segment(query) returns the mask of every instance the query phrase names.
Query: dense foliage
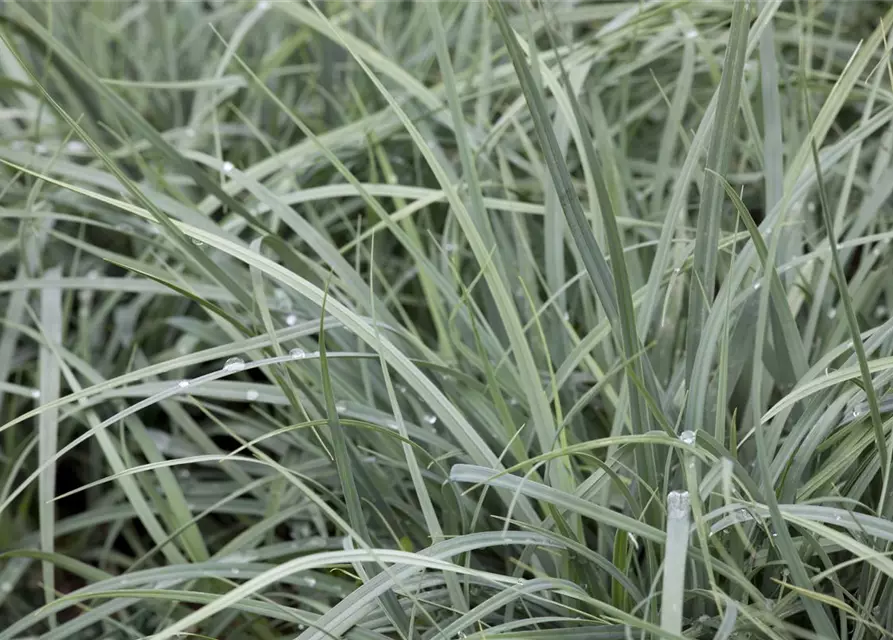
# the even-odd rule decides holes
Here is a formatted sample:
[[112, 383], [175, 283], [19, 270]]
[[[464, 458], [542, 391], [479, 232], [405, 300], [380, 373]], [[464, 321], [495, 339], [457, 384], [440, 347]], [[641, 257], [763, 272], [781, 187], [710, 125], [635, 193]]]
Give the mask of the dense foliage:
[[893, 308], [893, 77], [889, 4], [830, 0], [630, 3], [246, 1], [9, 2], [0, 4], [0, 128], [0, 638], [434, 639], [439, 638], [884, 638], [893, 630], [892, 444]]

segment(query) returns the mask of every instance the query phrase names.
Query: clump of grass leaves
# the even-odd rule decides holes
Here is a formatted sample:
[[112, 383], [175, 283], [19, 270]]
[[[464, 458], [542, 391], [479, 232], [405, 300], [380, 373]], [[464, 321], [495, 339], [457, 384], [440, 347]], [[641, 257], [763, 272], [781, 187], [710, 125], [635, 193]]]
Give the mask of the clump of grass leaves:
[[893, 487], [891, 481], [893, 307], [893, 97], [888, 4], [831, 0], [625, 3], [249, 1], [7, 2], [0, 9], [0, 65], [3, 82], [0, 151], [0, 638], [412, 639], [459, 638], [885, 638], [893, 627]]

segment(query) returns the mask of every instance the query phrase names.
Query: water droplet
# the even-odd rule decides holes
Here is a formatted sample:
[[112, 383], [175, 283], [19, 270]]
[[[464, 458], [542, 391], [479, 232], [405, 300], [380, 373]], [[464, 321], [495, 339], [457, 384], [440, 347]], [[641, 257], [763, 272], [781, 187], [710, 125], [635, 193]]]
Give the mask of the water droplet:
[[423, 416], [423, 418], [424, 422], [430, 425], [434, 425], [437, 421], [437, 417], [433, 414], [427, 414]]
[[684, 32], [684, 36], [685, 38], [690, 40], [695, 39], [697, 38], [699, 34], [697, 29], [693, 28], [689, 28]]
[[346, 412], [347, 411], [347, 407], [346, 402], [342, 401], [338, 401], [335, 406], [336, 411], [338, 414], [342, 414]]
[[827, 313], [827, 317], [832, 320], [836, 317], [837, 313], [837, 309], [835, 308], [831, 308]]
[[518, 406], [519, 402], [516, 398], [513, 397], [509, 398], [508, 403], [511, 406]]
[[311, 577], [306, 579], [307, 586], [311, 587], [315, 587], [317, 582], [316, 579]]
[[696, 439], [696, 433], [690, 430], [685, 430], [679, 435], [679, 439], [685, 444], [690, 445], [694, 444]]
[[41, 393], [39, 389], [32, 389], [30, 393], [30, 397], [35, 400], [40, 399], [41, 395]]
[[882, 305], [879, 305], [876, 309], [874, 314], [876, 318], [882, 318], [886, 317], [888, 312], [886, 306]]
[[403, 394], [407, 393], [408, 389], [406, 385], [400, 384], [398, 384], [396, 388], [399, 393]]
[[245, 367], [245, 363], [243, 359], [239, 357], [230, 357], [225, 363], [223, 370], [227, 372], [234, 372], [243, 370]]
[[753, 290], [759, 290], [761, 287], [761, 283], [759, 280], [752, 285]]
[[681, 267], [676, 267], [673, 269], [673, 273], [677, 275], [681, 273]]
[[66, 150], [71, 153], [82, 153], [87, 152], [88, 148], [86, 144], [80, 141], [76, 140], [71, 140], [66, 145]]
[[709, 620], [709, 617], [705, 614], [700, 616], [699, 615], [698, 622], [699, 622], [703, 624]]
[[2, 582], [4, 583], [0, 583], [0, 592], [8, 593], [12, 591], [12, 584], [9, 582]]
[[253, 389], [249, 389], [248, 391], [247, 389], [245, 396], [247, 401], [252, 402], [250, 401], [254, 401], [258, 399], [259, 395], [258, 391], [257, 391]]
[[816, 209], [816, 203], [812, 201], [807, 202], [807, 211], [810, 213], [815, 213]]
[[838, 515], [835, 515], [834, 517], [834, 521], [837, 522], [842, 522], [842, 516]]
[[290, 327], [295, 326], [297, 323], [297, 315], [292, 313], [293, 314], [288, 314], [285, 319], [286, 325]]
[[570, 318], [569, 312], [565, 311], [562, 316], [564, 321], [567, 322], [569, 322]]
[[300, 348], [294, 348], [289, 351], [289, 355], [293, 360], [303, 359], [306, 355], [305, 351]]
[[233, 171], [234, 167], [233, 163], [229, 162], [230, 161], [225, 161], [222, 165], [222, 169], [223, 173], [229, 173]]
[[186, 388], [190, 385], [190, 381], [183, 379], [185, 380], [181, 380], [177, 383], [179, 388]]
[[200, 247], [204, 245], [204, 242], [197, 238], [191, 238], [192, 243], [196, 246]]
[[232, 567], [231, 572], [234, 575], [238, 575], [240, 572], [241, 571], [237, 568], [233, 568]]
[[261, 0], [258, 4], [257, 6], [259, 11], [264, 12], [268, 10], [270, 6], [270, 1], [268, 0]]
[[450, 242], [444, 245], [444, 249], [446, 253], [453, 253], [457, 251], [459, 246], [455, 243]]

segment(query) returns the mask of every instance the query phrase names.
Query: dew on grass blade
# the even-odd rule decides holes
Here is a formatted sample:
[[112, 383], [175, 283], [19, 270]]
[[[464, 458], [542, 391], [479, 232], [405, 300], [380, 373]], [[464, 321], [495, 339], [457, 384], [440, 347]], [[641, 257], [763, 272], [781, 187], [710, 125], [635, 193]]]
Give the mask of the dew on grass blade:
[[690, 500], [688, 491], [673, 491], [667, 493], [666, 550], [663, 571], [663, 583], [660, 624], [662, 630], [677, 635], [681, 634], [683, 598], [685, 591], [685, 577], [690, 524]]
[[426, 424], [433, 425], [437, 422], [437, 417], [433, 414], [426, 414], [423, 416], [423, 420]]
[[222, 169], [223, 173], [229, 173], [233, 171], [234, 167], [233, 163], [229, 162], [230, 161], [225, 161], [222, 165]]
[[247, 401], [251, 402], [257, 400], [259, 396], [259, 391], [252, 389], [246, 391], [245, 397]]
[[679, 436], [680, 441], [685, 444], [690, 445], [694, 444], [696, 439], [696, 433], [690, 430], [684, 430]]
[[289, 351], [289, 356], [294, 360], [302, 359], [306, 357], [306, 354], [304, 350], [300, 348], [294, 348]]
[[223, 370], [227, 372], [235, 372], [243, 370], [245, 367], [245, 363], [243, 359], [239, 357], [230, 357], [225, 363]]
[[285, 322], [287, 326], [292, 327], [296, 325], [297, 323], [297, 315], [292, 313], [293, 314], [288, 314], [285, 319]]

